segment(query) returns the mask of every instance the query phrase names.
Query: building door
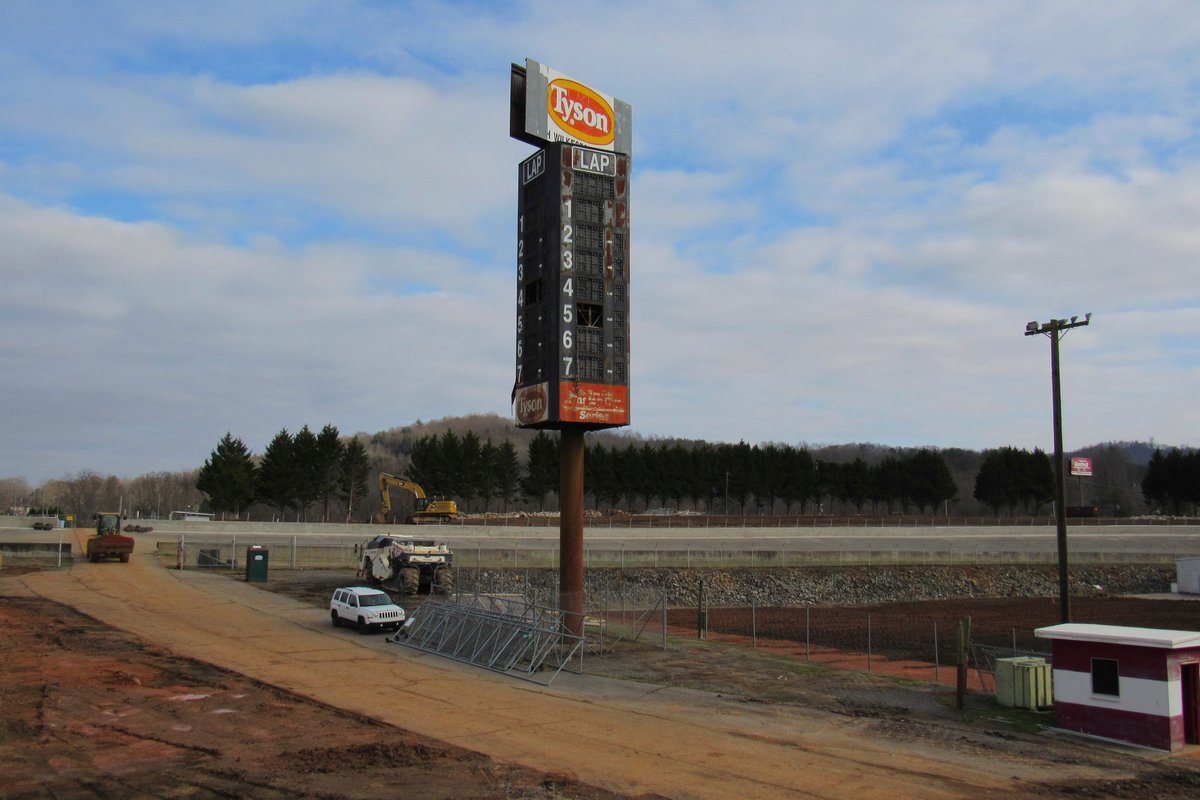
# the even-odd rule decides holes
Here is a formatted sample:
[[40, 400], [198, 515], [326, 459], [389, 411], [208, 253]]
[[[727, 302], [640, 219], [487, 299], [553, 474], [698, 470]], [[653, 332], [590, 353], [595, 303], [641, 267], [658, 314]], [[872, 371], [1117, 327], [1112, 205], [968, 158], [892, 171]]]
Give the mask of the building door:
[[1186, 744], [1200, 744], [1200, 663], [1181, 664], [1182, 707], [1184, 726], [1184, 740]]

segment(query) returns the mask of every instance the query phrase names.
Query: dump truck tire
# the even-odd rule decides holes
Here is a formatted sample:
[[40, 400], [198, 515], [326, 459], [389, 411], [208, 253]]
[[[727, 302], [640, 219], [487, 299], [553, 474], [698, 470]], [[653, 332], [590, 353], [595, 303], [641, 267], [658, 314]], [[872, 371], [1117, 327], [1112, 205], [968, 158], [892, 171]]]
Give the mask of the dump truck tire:
[[420, 574], [418, 569], [413, 567], [403, 567], [398, 572], [398, 582], [403, 594], [408, 595], [414, 595], [418, 593], [420, 582]]
[[454, 586], [452, 569], [447, 567], [442, 567], [435, 570], [433, 580], [437, 590], [443, 594], [450, 594], [453, 590]]

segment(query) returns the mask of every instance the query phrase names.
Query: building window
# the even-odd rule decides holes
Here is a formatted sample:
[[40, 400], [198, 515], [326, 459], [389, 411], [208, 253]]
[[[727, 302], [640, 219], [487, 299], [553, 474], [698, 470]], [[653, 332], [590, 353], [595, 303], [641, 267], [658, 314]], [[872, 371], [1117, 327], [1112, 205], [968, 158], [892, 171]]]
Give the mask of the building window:
[[1115, 659], [1091, 658], [1091, 667], [1092, 689], [1093, 694], [1107, 695], [1116, 697], [1120, 695], [1118, 661]]

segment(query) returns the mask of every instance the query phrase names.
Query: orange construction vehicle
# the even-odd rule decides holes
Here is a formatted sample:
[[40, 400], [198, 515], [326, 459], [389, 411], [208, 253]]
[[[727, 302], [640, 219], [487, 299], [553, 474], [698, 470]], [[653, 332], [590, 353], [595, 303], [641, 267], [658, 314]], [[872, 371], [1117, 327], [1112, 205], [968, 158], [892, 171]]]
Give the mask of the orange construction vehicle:
[[121, 533], [120, 525], [121, 515], [117, 512], [100, 512], [95, 515], [96, 527], [96, 535], [89, 538], [86, 542], [86, 553], [90, 562], [97, 562], [103, 559], [117, 558], [122, 562], [128, 562], [134, 547], [134, 539]]

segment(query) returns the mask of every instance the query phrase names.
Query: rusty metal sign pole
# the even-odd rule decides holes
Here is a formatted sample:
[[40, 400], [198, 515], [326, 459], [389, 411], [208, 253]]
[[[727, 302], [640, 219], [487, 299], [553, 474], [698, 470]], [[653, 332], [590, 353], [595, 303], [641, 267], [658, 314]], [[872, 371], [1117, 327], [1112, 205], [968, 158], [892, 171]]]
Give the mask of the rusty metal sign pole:
[[567, 427], [561, 431], [560, 446], [560, 587], [559, 606], [562, 613], [564, 630], [574, 636], [582, 636], [584, 615], [584, 552], [583, 529], [584, 493], [584, 431]]

